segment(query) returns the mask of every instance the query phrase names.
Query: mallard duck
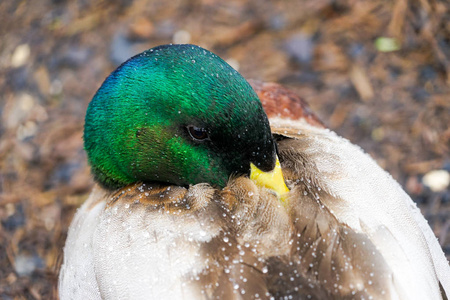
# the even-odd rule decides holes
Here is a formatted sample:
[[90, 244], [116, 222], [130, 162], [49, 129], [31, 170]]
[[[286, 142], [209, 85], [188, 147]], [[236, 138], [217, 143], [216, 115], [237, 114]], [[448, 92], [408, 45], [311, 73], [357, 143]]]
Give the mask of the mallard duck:
[[85, 147], [96, 185], [89, 197], [76, 214], [69, 229], [59, 281], [60, 299], [403, 299], [447, 299], [450, 294], [450, 267], [432, 231], [416, 206], [395, 180], [358, 147], [324, 127], [295, 94], [275, 84], [252, 83], [254, 88], [237, 72], [215, 54], [194, 45], [165, 45], [148, 50], [128, 60], [108, 77], [93, 98], [87, 110], [84, 134]]

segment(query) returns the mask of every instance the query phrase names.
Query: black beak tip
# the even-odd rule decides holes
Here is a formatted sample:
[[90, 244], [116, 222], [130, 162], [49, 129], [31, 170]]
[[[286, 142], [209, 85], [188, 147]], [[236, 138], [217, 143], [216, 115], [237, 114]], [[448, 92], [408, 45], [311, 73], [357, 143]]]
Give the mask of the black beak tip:
[[253, 152], [257, 154], [253, 155], [252, 154], [251, 162], [262, 171], [264, 172], [268, 172], [272, 171], [275, 167], [276, 164], [277, 154], [276, 144], [273, 141], [263, 151]]

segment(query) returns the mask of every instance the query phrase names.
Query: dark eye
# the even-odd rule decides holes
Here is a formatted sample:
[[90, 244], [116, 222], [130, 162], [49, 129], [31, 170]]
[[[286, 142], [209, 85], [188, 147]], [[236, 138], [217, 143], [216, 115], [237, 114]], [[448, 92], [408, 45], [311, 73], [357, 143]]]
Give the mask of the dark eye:
[[188, 125], [190, 126], [187, 126], [188, 131], [192, 139], [196, 141], [203, 141], [207, 139], [208, 139], [208, 133], [206, 129], [204, 128], [197, 127], [193, 125]]

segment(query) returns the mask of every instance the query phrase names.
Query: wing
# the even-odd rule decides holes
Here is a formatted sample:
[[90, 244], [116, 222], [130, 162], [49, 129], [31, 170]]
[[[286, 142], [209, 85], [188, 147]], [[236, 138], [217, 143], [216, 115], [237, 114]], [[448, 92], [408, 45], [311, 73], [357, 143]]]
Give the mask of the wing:
[[371, 296], [375, 299], [441, 299], [441, 289], [449, 290], [450, 268], [440, 247], [420, 212], [410, 198], [393, 179], [359, 148], [326, 129], [314, 127], [303, 121], [287, 121], [283, 119], [271, 118], [271, 125], [274, 133], [279, 135], [278, 145], [280, 160], [286, 177], [291, 183], [291, 190], [289, 208], [298, 238], [293, 238], [298, 247], [292, 250], [292, 260], [296, 261], [299, 272], [323, 293], [325, 291], [330, 299], [343, 298], [352, 298], [352, 295]]
[[[352, 284], [363, 282], [369, 295], [376, 295], [376, 299], [381, 299], [391, 293], [393, 298], [420, 299], [434, 299], [447, 298], [450, 293], [450, 267], [431, 229], [414, 203], [395, 181], [359, 148], [325, 128], [323, 124], [311, 111], [306, 103], [294, 93], [277, 84], [251, 81], [252, 85], [260, 98], [269, 117], [274, 134], [278, 134], [278, 145], [284, 173], [290, 178], [292, 190], [289, 206], [297, 234], [300, 238], [294, 239], [300, 246], [293, 250], [303, 276], [316, 283], [322, 292], [317, 298], [325, 298], [324, 294], [343, 297], [348, 294], [342, 283]], [[353, 271], [340, 274], [332, 263], [343, 262], [347, 259], [345, 266], [352, 266]], [[376, 267], [373, 273], [370, 268], [362, 262], [371, 261]], [[330, 280], [342, 288], [333, 292]], [[318, 249], [326, 255], [321, 259], [316, 259]], [[386, 287], [383, 289], [373, 288], [377, 285]], [[334, 278], [341, 278], [337, 282]]]

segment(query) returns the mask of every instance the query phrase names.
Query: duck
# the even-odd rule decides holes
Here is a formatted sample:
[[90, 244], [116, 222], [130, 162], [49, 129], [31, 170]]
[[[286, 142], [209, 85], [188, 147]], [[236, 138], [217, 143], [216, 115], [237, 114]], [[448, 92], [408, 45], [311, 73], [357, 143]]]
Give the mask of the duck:
[[129, 59], [109, 75], [98, 90], [87, 108], [84, 130], [84, 145], [95, 184], [90, 195], [76, 213], [68, 231], [58, 286], [60, 299], [439, 299], [448, 299], [450, 295], [450, 267], [437, 239], [418, 208], [397, 182], [360, 148], [327, 128], [298, 95], [278, 84], [248, 81], [217, 55], [199, 46], [172, 44], [149, 49]]

